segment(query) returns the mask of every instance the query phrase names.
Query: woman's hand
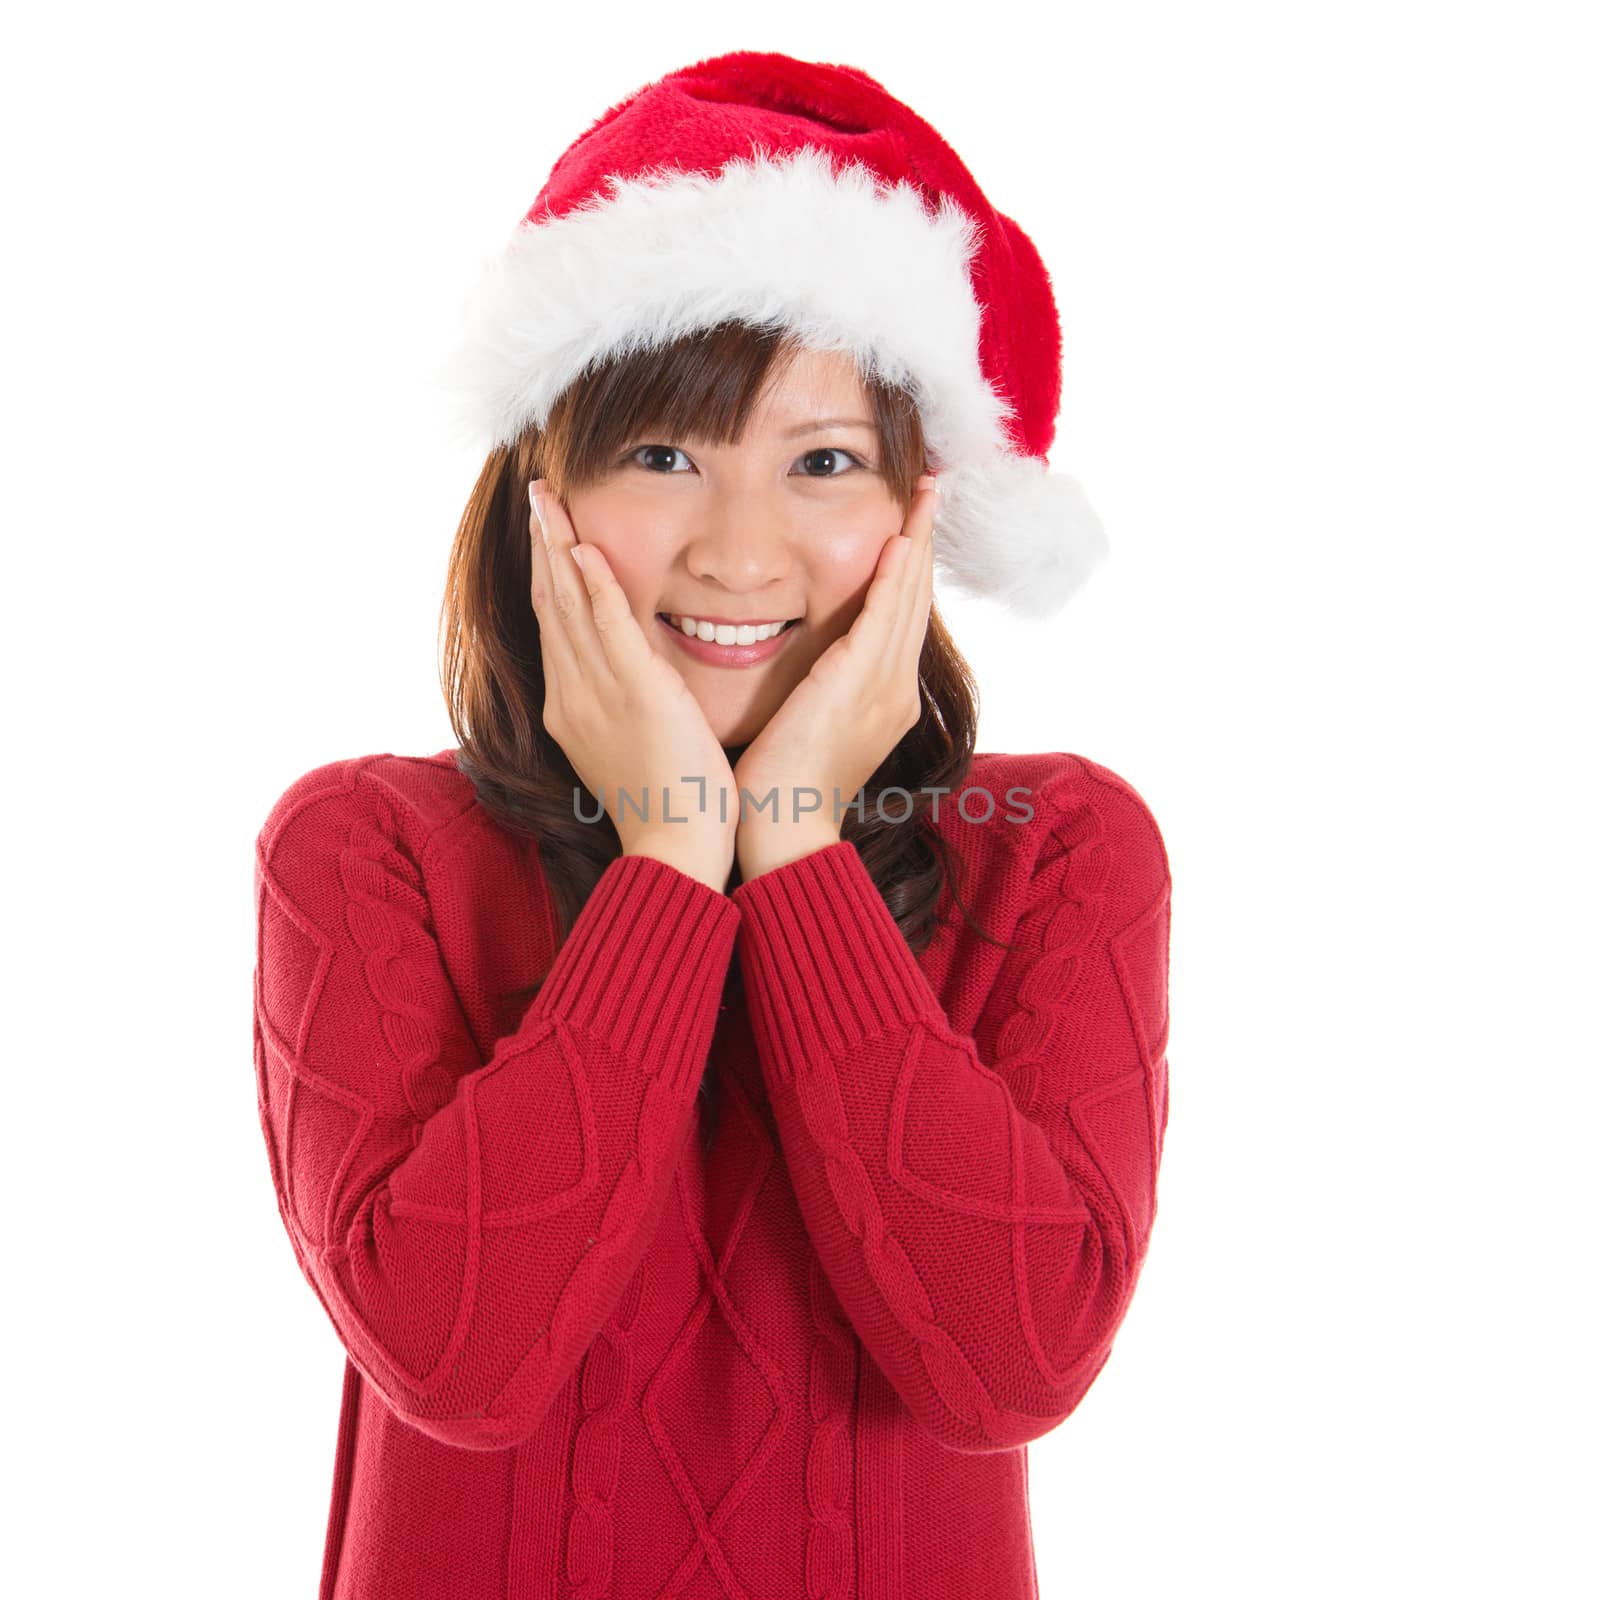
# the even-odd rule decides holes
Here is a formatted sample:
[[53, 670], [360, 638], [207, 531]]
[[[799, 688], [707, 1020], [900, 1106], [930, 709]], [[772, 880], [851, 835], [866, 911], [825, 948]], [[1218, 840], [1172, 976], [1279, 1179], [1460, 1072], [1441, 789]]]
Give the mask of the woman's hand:
[[[919, 667], [933, 591], [932, 528], [939, 497], [935, 477], [925, 474], [900, 532], [885, 542], [861, 611], [848, 632], [825, 651], [742, 755], [733, 774], [741, 794], [748, 789], [752, 799], [737, 832], [736, 851], [744, 881], [839, 840], [839, 815], [922, 714]], [[819, 791], [821, 810], [796, 814], [796, 794], [805, 789]], [[777, 816], [754, 806], [776, 789]], [[816, 804], [816, 796], [805, 795], [800, 806]]]
[[[539, 625], [546, 689], [543, 726], [561, 746], [588, 792], [601, 798], [627, 854], [655, 855], [722, 892], [731, 873], [738, 816], [737, 797], [726, 755], [682, 675], [651, 649], [601, 551], [592, 544], [580, 545], [564, 508], [539, 479], [530, 484], [531, 600]], [[625, 816], [618, 803], [622, 788], [631, 795]]]

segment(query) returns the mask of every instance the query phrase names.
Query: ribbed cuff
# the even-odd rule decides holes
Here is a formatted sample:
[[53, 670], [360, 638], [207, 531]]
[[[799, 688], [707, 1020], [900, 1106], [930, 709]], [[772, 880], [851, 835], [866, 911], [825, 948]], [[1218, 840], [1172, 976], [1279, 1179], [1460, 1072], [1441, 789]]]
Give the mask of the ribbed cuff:
[[560, 1017], [574, 1028], [608, 1043], [650, 1075], [661, 1075], [676, 1094], [693, 1094], [710, 1051], [726, 977], [735, 945], [739, 913], [731, 898], [664, 862], [646, 855], [621, 855], [608, 864], [572, 925], [529, 1014]]
[[763, 1059], [778, 1085], [791, 1083], [797, 1065], [808, 1059], [835, 1059], [862, 1040], [922, 1018], [943, 1015], [938, 1002], [852, 841], [842, 840], [737, 885], [731, 897], [740, 914], [737, 941], [752, 1026]]

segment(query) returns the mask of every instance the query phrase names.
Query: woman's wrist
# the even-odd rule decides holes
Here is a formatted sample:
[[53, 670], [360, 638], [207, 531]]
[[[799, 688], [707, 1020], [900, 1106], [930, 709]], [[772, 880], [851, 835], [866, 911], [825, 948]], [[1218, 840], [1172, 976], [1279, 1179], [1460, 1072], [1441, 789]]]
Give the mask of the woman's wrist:
[[747, 881], [841, 841], [840, 830], [824, 818], [811, 817], [797, 822], [770, 818], [746, 820], [740, 827], [736, 842], [736, 853], [742, 880]]
[[635, 837], [624, 844], [623, 855], [650, 857], [670, 866], [720, 893], [725, 893], [732, 869], [731, 853], [725, 848], [720, 851], [708, 850], [704, 844], [691, 839], [681, 841], [670, 835], [653, 833]]

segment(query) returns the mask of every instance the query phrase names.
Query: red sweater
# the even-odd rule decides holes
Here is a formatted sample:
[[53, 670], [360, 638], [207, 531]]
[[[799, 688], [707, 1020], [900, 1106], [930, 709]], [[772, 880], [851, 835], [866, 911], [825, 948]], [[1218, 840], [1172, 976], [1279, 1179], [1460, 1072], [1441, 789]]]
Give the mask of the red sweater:
[[[1148, 1248], [1166, 1120], [1168, 865], [1157, 827], [1136, 791], [1107, 769], [1071, 754], [977, 756], [965, 787], [987, 789], [994, 816], [940, 798], [938, 829], [969, 862], [962, 898], [1004, 951], [978, 938], [945, 896], [933, 944], [913, 956], [851, 842], [834, 844], [722, 893], [647, 856], [611, 861], [560, 948], [535, 849], [494, 825], [446, 750], [430, 758], [372, 755], [316, 768], [276, 802], [258, 840], [254, 1055], [260, 1114], [280, 1213], [301, 1266], [348, 1354], [320, 1600], [749, 1596], [769, 1600], [1029, 1600], [1036, 1596], [1025, 1448], [1071, 1415], [1108, 1359]], [[697, 1137], [704, 1071], [722, 1074], [722, 1111], [709, 1152]], [[745, 995], [725, 1005], [725, 979], [737, 950]], [[505, 996], [550, 972], [524, 1010]]]

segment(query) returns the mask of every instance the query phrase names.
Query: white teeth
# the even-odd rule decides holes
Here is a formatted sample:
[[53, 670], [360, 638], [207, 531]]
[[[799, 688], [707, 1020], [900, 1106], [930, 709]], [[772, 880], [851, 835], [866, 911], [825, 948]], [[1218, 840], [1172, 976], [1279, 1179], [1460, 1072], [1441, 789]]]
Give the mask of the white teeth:
[[784, 629], [786, 622], [779, 621], [754, 625], [716, 624], [686, 616], [674, 617], [668, 614], [670, 622], [688, 636], [723, 645], [747, 645], [769, 639]]

